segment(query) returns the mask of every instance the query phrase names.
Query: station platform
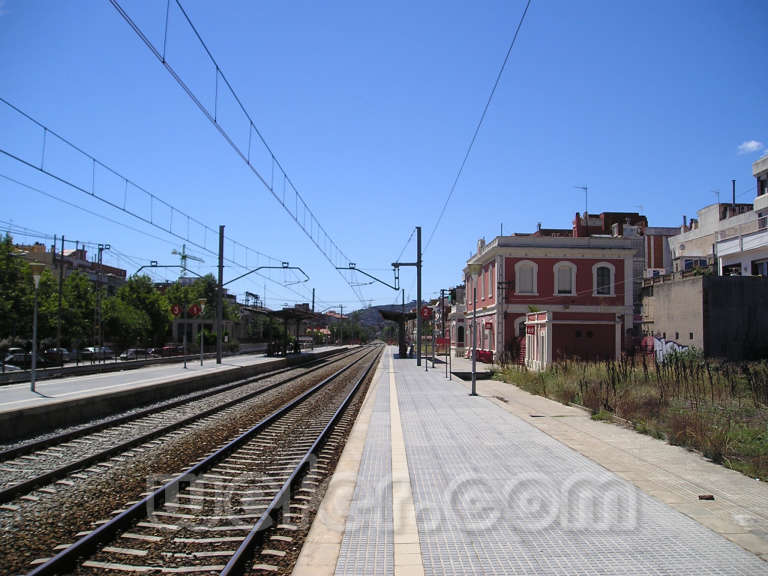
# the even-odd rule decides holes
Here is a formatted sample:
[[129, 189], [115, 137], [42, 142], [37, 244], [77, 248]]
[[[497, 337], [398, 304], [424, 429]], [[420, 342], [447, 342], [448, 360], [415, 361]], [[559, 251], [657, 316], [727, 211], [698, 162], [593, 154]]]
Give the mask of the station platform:
[[288, 362], [295, 363], [309, 358], [323, 356], [339, 347], [321, 347], [284, 358], [268, 357], [262, 354], [225, 356], [219, 365], [213, 358], [205, 359], [201, 367], [199, 357], [188, 357], [186, 370], [181, 359], [178, 363], [150, 365], [139, 368], [37, 381], [34, 393], [29, 382], [0, 386], [0, 438], [20, 437], [24, 428], [30, 434], [38, 434], [46, 419], [58, 420], [55, 425], [64, 426], [132, 407], [138, 404], [160, 400], [167, 396], [192, 391], [221, 383], [229, 377], [246, 377], [262, 371], [280, 368]]
[[[583, 411], [528, 394], [508, 384], [490, 380], [478, 382], [479, 397], [468, 396], [468, 382], [446, 379], [444, 371], [416, 366], [415, 360], [399, 360], [390, 347], [383, 357], [294, 570], [295, 575], [366, 574], [768, 574], [768, 486], [704, 460], [700, 456], [617, 426], [591, 420]], [[699, 500], [699, 494], [714, 494], [715, 500]]]

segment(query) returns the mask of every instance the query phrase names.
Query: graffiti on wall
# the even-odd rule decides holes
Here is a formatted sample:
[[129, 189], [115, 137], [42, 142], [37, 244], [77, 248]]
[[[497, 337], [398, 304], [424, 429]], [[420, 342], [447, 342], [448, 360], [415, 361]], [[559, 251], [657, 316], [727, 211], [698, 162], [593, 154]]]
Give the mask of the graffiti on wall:
[[653, 354], [658, 362], [662, 362], [669, 353], [688, 351], [689, 347], [678, 343], [672, 340], [667, 340], [664, 338], [648, 335], [643, 338], [641, 346], [644, 351], [649, 355]]

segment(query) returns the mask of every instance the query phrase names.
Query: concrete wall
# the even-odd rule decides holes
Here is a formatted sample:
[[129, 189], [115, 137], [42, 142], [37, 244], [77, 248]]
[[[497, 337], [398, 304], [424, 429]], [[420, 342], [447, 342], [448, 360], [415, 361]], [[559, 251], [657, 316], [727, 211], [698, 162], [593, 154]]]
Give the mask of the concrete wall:
[[696, 276], [674, 281], [654, 284], [651, 290], [647, 289], [643, 301], [644, 329], [652, 335], [684, 346], [693, 346], [703, 351], [705, 347], [703, 309], [703, 276]]
[[768, 354], [768, 279], [759, 277], [737, 277], [707, 277], [703, 279], [704, 292], [703, 307], [703, 315], [705, 330], [704, 350], [706, 354], [713, 356], [725, 356], [732, 359], [751, 359], [766, 358]]
[[768, 278], [736, 276], [731, 277], [696, 276], [688, 278], [655, 284], [650, 291], [647, 287], [643, 302], [644, 329], [652, 335], [665, 341], [702, 350], [707, 356], [724, 357], [735, 360], [764, 358], [768, 356]]

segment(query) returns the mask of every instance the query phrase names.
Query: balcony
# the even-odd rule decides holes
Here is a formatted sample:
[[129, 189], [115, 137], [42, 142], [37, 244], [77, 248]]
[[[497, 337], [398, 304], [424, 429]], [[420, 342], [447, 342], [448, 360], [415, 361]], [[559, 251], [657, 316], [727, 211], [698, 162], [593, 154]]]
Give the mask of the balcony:
[[720, 257], [768, 246], [768, 216], [764, 216], [750, 221], [746, 223], [723, 230], [717, 233], [717, 253]]

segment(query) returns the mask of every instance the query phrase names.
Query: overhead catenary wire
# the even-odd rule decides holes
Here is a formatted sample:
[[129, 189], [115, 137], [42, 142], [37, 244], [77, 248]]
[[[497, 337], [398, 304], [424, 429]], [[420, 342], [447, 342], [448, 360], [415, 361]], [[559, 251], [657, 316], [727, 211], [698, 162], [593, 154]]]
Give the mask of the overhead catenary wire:
[[447, 197], [442, 207], [435, 224], [432, 229], [424, 248], [423, 253], [427, 252], [444, 215], [448, 205], [454, 193], [485, 118], [492, 100], [512, 51], [514, 47], [532, 0], [528, 0], [518, 23], [513, 37], [506, 54], [483, 110], [460, 166], [451, 186]]
[[[151, 238], [168, 244], [177, 248], [181, 247], [177, 243], [142, 230], [129, 225], [61, 198], [55, 195], [20, 181], [4, 174], [0, 173], [0, 177], [30, 191], [33, 191], [107, 221], [145, 235]], [[307, 295], [287, 286], [260, 272], [256, 272], [254, 275], [277, 285], [288, 290], [294, 294], [301, 297], [306, 301]], [[89, 242], [75, 241], [69, 240], [70, 243], [77, 242], [81, 245], [87, 245], [92, 248], [97, 248], [98, 242]], [[225, 258], [225, 261], [241, 269], [247, 269], [246, 265]], [[34, 236], [40, 238], [48, 237], [48, 239], [53, 239], [52, 235], [40, 232], [35, 232]], [[70, 183], [57, 177], [56, 179], [68, 185], [73, 186]], [[255, 282], [255, 278], [248, 278], [243, 281], [250, 282]], [[155, 270], [153, 275], [149, 275], [154, 278], [159, 271]], [[213, 251], [207, 250], [206, 251], [215, 255]], [[150, 268], [145, 268], [145, 270], [153, 270]], [[166, 274], [161, 274], [164, 278]]]
[[166, 239], [129, 225], [107, 216], [85, 208], [82, 206], [59, 197], [51, 193], [24, 183], [7, 175], [0, 173], [0, 177], [5, 179], [29, 190], [40, 194], [99, 218], [154, 239], [175, 246], [176, 242]]
[[[212, 242], [218, 235], [218, 230], [206, 224], [141, 186], [109, 165], [90, 154], [51, 128], [1, 97], [0, 102], [39, 128], [47, 138], [55, 137], [78, 154], [88, 160], [93, 172], [89, 189], [67, 178], [52, 172], [46, 167], [46, 155], [51, 153], [45, 146], [46, 137], [42, 142], [40, 159], [23, 157], [17, 153], [11, 152], [4, 148], [0, 148], [0, 152], [10, 158], [79, 191], [174, 237], [187, 244], [191, 244], [213, 255], [218, 253], [207, 246], [208, 234]], [[95, 184], [97, 167], [114, 176], [124, 183], [126, 190], [134, 189], [144, 194], [150, 201], [150, 216], [143, 215], [128, 207], [125, 200], [123, 205], [100, 195]], [[159, 222], [153, 217], [152, 207], [155, 203], [167, 208], [171, 217], [175, 216], [198, 226], [206, 233], [203, 243], [189, 236], [189, 230], [184, 235], [174, 231], [172, 218], [168, 225]], [[255, 255], [276, 263], [284, 260], [253, 249], [229, 237], [225, 237], [233, 244], [247, 249]]]
[[[320, 223], [294, 184], [259, 130], [236, 92], [179, 0], [174, 2], [215, 69], [215, 94], [213, 110], [209, 109], [169, 62], [167, 57], [168, 39], [167, 32], [171, 13], [166, 9], [162, 50], [155, 46], [139, 25], [130, 16], [118, 0], [109, 0], [115, 9], [205, 116], [295, 222], [330, 263], [349, 286], [360, 302], [365, 305], [364, 295], [338, 268], [347, 265], [350, 260]], [[229, 92], [248, 122], [248, 148], [244, 151], [226, 129], [218, 118], [219, 79]], [[271, 174], [262, 174], [251, 161], [252, 134], [255, 134], [269, 156]], [[294, 207], [292, 211], [290, 197], [286, 202], [285, 193], [287, 185], [293, 192]], [[275, 182], [275, 168], [279, 169], [278, 180], [282, 183], [283, 191], [281, 196]], [[300, 219], [299, 208], [300, 204], [304, 216]], [[306, 215], [309, 214], [309, 230], [306, 221]]]
[[[45, 145], [46, 138], [43, 138], [40, 160], [22, 156], [0, 147], [0, 153], [32, 169], [42, 173], [65, 185], [81, 192], [115, 209], [182, 241], [186, 244], [195, 246], [212, 255], [216, 256], [218, 252], [208, 247], [206, 240], [210, 234], [211, 240], [218, 236], [218, 231], [167, 202], [158, 196], [150, 192], [116, 170], [85, 151], [44, 124], [1, 97], [0, 102], [43, 131], [44, 136], [57, 138], [77, 153], [88, 160], [93, 172], [89, 189], [61, 175], [54, 173], [46, 167], [46, 153], [50, 154]], [[97, 166], [124, 182], [127, 192], [129, 185], [147, 196], [150, 200], [150, 213], [148, 217], [128, 208], [125, 204], [121, 205], [100, 195], [96, 187], [96, 170]], [[168, 208], [171, 219], [175, 213], [179, 217], [200, 226], [205, 233], [202, 243], [190, 237], [188, 227], [185, 236], [173, 230], [172, 219], [168, 226], [160, 223], [153, 217], [152, 207], [154, 202]], [[246, 263], [249, 250], [257, 259], [264, 258], [271, 264], [277, 265], [286, 259], [271, 256], [250, 248], [235, 240], [225, 237], [231, 243], [233, 257], [224, 256], [224, 261], [244, 270], [249, 270], [248, 266], [237, 261], [234, 255], [235, 250], [238, 246], [246, 250]], [[87, 212], [164, 242], [177, 246], [177, 244], [140, 230], [105, 216], [83, 209]], [[8, 180], [74, 207], [78, 206], [49, 193], [25, 184], [8, 176], [2, 176]], [[272, 280], [260, 272], [255, 274], [260, 277]]]

